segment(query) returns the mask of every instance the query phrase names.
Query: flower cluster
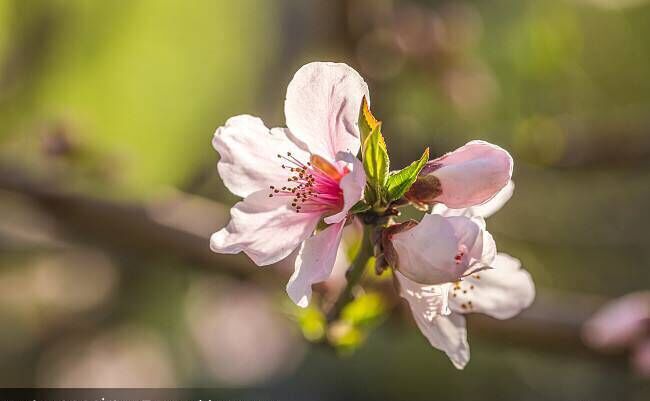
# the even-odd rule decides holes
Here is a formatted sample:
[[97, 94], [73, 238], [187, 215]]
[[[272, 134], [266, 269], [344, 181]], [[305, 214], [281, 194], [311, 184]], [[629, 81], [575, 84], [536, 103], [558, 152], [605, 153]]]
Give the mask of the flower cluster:
[[[328, 279], [334, 266], [344, 227], [356, 219], [372, 227], [377, 271], [392, 269], [401, 296], [408, 301], [417, 325], [433, 346], [446, 352], [457, 368], [463, 368], [470, 358], [463, 313], [486, 313], [500, 320], [511, 317], [532, 303], [535, 288], [530, 276], [515, 258], [497, 252], [495, 242], [486, 229], [485, 219], [496, 211], [511, 197], [514, 186], [511, 180], [513, 161], [509, 154], [498, 146], [482, 141], [472, 141], [452, 152], [432, 160], [427, 149], [419, 160], [399, 171], [390, 171], [388, 154], [379, 122], [370, 112], [368, 86], [355, 70], [344, 64], [316, 62], [308, 64], [299, 69], [288, 86], [285, 103], [286, 128], [267, 128], [259, 118], [243, 115], [230, 118], [214, 135], [212, 144], [220, 156], [218, 171], [227, 189], [244, 199], [232, 207], [230, 224], [212, 235], [210, 244], [213, 251], [220, 253], [246, 253], [258, 266], [268, 265], [282, 260], [298, 249], [294, 272], [287, 285], [288, 296], [299, 306], [306, 307], [310, 302], [313, 285]], [[398, 221], [399, 208], [410, 205], [427, 212], [420, 221]]]

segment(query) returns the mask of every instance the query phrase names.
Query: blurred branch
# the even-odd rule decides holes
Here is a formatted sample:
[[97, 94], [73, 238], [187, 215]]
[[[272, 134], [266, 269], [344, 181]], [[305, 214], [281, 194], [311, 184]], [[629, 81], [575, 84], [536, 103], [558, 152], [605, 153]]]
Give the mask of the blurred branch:
[[[0, 189], [15, 192], [32, 199], [46, 212], [63, 223], [64, 229], [84, 240], [90, 240], [104, 246], [121, 250], [133, 250], [145, 253], [163, 253], [204, 266], [213, 267], [223, 273], [240, 278], [250, 277], [259, 270], [242, 255], [219, 255], [211, 252], [208, 247], [208, 237], [192, 231], [183, 221], [166, 216], [163, 222], [150, 207], [126, 204], [94, 198], [60, 189], [46, 181], [34, 179], [21, 170], [0, 164]], [[581, 326], [605, 300], [578, 294], [558, 294], [545, 290], [538, 290], [538, 296], [534, 305], [514, 319], [500, 321], [481, 315], [470, 316], [470, 331], [497, 341], [528, 347], [533, 349], [582, 355], [601, 356], [583, 345], [581, 338]], [[200, 200], [208, 206], [224, 212], [225, 207], [215, 202]], [[275, 277], [287, 275], [282, 269], [265, 270], [264, 275], [273, 273]], [[386, 292], [387, 296], [397, 297], [393, 292]], [[202, 215], [193, 217], [201, 219]], [[186, 215], [186, 219], [193, 219]]]
[[[146, 207], [103, 200], [57, 188], [45, 180], [34, 179], [19, 169], [0, 164], [0, 189], [18, 193], [32, 199], [48, 214], [61, 222], [66, 233], [77, 238], [113, 248], [131, 250], [142, 253], [169, 254], [199, 265], [214, 267], [235, 277], [242, 278], [249, 276], [257, 271], [242, 255], [223, 256], [209, 251], [209, 236], [202, 236], [190, 227], [169, 220], [165, 221], [165, 215], [157, 219], [155, 209]], [[218, 211], [226, 209], [214, 201], [213, 207]]]
[[361, 247], [359, 253], [355, 258], [346, 273], [346, 284], [336, 300], [327, 314], [327, 320], [330, 322], [338, 320], [344, 308], [351, 299], [353, 289], [360, 281], [364, 273], [366, 265], [369, 259], [373, 254], [373, 247], [371, 237], [374, 227], [370, 225], [365, 225], [364, 229]]

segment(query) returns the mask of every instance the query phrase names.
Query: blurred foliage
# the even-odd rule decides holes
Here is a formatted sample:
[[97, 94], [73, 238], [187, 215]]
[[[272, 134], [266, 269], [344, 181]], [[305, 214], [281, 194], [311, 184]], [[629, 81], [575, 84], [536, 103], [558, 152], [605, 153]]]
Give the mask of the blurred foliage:
[[360, 294], [343, 308], [340, 319], [336, 321], [329, 327], [328, 336], [329, 340], [341, 354], [349, 354], [354, 351], [363, 344], [372, 329], [384, 318], [387, 311], [387, 307], [386, 302], [381, 294], [372, 292]]
[[[147, 0], [111, 2], [105, 1], [66, 0], [62, 1], [3, 1], [0, 14], [10, 22], [3, 25], [0, 53], [22, 57], [20, 69], [16, 68], [6, 85], [11, 97], [3, 96], [0, 118], [3, 127], [0, 140], [7, 142], [19, 135], [21, 143], [11, 147], [12, 151], [34, 158], [32, 141], [43, 125], [63, 123], [80, 144], [100, 154], [105, 160], [104, 171], [128, 193], [146, 194], [165, 185], [178, 185], [212, 158], [209, 133], [229, 115], [243, 112], [254, 99], [264, 65], [272, 62], [274, 30], [270, 25], [269, 11], [258, 1], [219, 2], [211, 1], [194, 1], [190, 2]], [[7, 49], [8, 42], [18, 48]]]
[[325, 334], [327, 323], [324, 315], [320, 308], [317, 306], [317, 302], [312, 302], [308, 307], [304, 308], [296, 307], [298, 306], [292, 304], [288, 306], [291, 310], [290, 314], [294, 316], [301, 329], [303, 336], [309, 341], [316, 342], [322, 340]]

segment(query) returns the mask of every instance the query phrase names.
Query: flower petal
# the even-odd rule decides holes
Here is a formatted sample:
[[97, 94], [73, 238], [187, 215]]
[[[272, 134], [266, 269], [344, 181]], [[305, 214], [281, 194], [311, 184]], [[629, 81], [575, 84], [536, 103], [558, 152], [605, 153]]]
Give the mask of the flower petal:
[[433, 206], [431, 213], [446, 216], [456, 216], [479, 217], [487, 218], [491, 216], [503, 207], [508, 200], [512, 197], [514, 190], [514, 183], [511, 179], [506, 186], [499, 191], [494, 197], [479, 205], [466, 208], [456, 209], [451, 209], [442, 203], [438, 203]]
[[451, 208], [463, 208], [481, 204], [496, 195], [509, 181], [512, 175], [513, 161], [508, 152], [498, 146], [482, 141], [471, 141], [460, 148], [433, 161], [432, 165], [436, 167], [430, 174], [434, 175], [440, 182], [442, 193], [435, 199]]
[[451, 313], [447, 305], [450, 284], [446, 283], [441, 285], [422, 285], [410, 280], [399, 272], [395, 271], [401, 297], [407, 301], [417, 325], [422, 333], [429, 341], [432, 346], [445, 352], [457, 369], [463, 369], [469, 360], [469, 348], [465, 323], [465, 318], [461, 315]]
[[393, 235], [391, 239], [392, 244], [397, 254], [397, 269], [409, 279], [422, 284], [438, 284], [458, 280], [465, 272], [471, 263], [482, 260], [482, 229], [476, 220], [460, 216], [447, 218], [439, 215], [428, 214], [413, 228]]
[[288, 130], [283, 128], [276, 128], [269, 130], [259, 118], [247, 115], [240, 115], [228, 119], [225, 125], [217, 129], [212, 141], [213, 146], [220, 155], [220, 159], [217, 166], [220, 175], [226, 187], [237, 196], [245, 197], [254, 192], [267, 188], [272, 184], [280, 184], [286, 182], [289, 175], [287, 171], [282, 168], [282, 160], [278, 159], [277, 154], [285, 155], [289, 152], [300, 160], [309, 161], [309, 156], [307, 152], [298, 147]]
[[535, 288], [531, 276], [526, 270], [522, 269], [520, 261], [508, 255], [500, 253], [496, 257], [491, 265], [492, 269], [487, 270], [468, 276], [453, 287], [449, 301], [450, 308], [455, 312], [464, 313], [473, 312], [484, 313], [498, 319], [507, 319], [513, 317], [532, 303], [535, 296]]
[[346, 64], [326, 62], [313, 62], [305, 65], [298, 70], [288, 86], [285, 103], [285, 115], [287, 125], [293, 134], [306, 145], [311, 152], [334, 161], [337, 152], [346, 150], [356, 155], [360, 146], [360, 137], [357, 121], [363, 95], [369, 98], [367, 85], [359, 74]]
[[308, 306], [312, 292], [311, 286], [316, 283], [324, 281], [330, 276], [336, 260], [337, 252], [341, 239], [345, 222], [344, 220], [338, 223], [328, 226], [327, 228], [308, 239], [303, 243], [295, 263], [295, 270], [290, 279], [287, 285], [287, 293], [294, 303], [303, 308]]
[[280, 261], [290, 254], [298, 245], [312, 234], [321, 216], [317, 213], [298, 213], [288, 205], [287, 198], [279, 196], [269, 197], [267, 189], [255, 192], [236, 204], [231, 210], [231, 220], [227, 226], [212, 235], [210, 243], [211, 248], [214, 252], [230, 254], [244, 252], [259, 266], [267, 265]]
[[337, 161], [343, 161], [352, 164], [352, 170], [342, 178], [339, 185], [343, 192], [344, 204], [340, 212], [324, 219], [325, 223], [330, 224], [337, 223], [346, 218], [348, 212], [356, 203], [362, 199], [366, 182], [366, 177], [362, 163], [353, 155], [348, 152], [338, 152], [336, 158]]
[[583, 336], [588, 345], [597, 348], [620, 348], [632, 344], [643, 336], [647, 327], [647, 323], [650, 319], [650, 290], [631, 293], [607, 303], [594, 314], [583, 326]]
[[437, 285], [423, 285], [415, 282], [409, 279], [398, 271], [393, 271], [399, 286], [400, 295], [409, 302], [415, 315], [415, 309], [425, 319], [429, 321], [433, 320], [437, 315], [449, 315], [451, 311], [448, 306], [448, 295], [450, 287], [448, 283]]

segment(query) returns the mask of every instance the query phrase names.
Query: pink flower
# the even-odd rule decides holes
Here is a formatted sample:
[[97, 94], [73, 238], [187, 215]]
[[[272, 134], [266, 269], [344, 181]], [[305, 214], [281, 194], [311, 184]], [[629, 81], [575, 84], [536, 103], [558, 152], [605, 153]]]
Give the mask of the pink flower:
[[478, 205], [487, 201], [508, 184], [512, 176], [513, 164], [512, 158], [507, 151], [495, 145], [482, 141], [474, 140], [455, 150], [427, 163], [420, 173], [418, 179], [409, 190], [406, 195], [407, 199], [416, 204], [423, 205], [433, 205], [437, 203], [442, 203], [451, 208], [464, 208]]
[[[300, 246], [294, 272], [287, 286], [288, 294], [294, 302], [303, 307], [307, 306], [311, 295], [311, 285], [324, 280], [330, 275], [350, 208], [362, 198], [366, 179], [362, 164], [355, 157], [360, 147], [359, 130], [357, 124], [359, 107], [364, 96], [368, 99], [368, 88], [361, 76], [349, 66], [342, 64], [317, 62], [308, 64], [299, 69], [288, 86], [285, 103], [286, 128], [267, 128], [259, 118], [243, 115], [230, 118], [223, 127], [217, 129], [212, 142], [221, 158], [218, 164], [218, 171], [226, 187], [235, 194], [244, 198], [231, 209], [231, 220], [227, 226], [211, 236], [211, 248], [214, 252], [231, 254], [245, 252], [258, 266], [268, 265], [282, 260]], [[314, 235], [315, 230], [321, 219], [329, 226]]]
[[[412, 229], [395, 235], [393, 241], [400, 265], [395, 273], [401, 296], [407, 300], [419, 329], [434, 347], [444, 351], [459, 370], [469, 362], [469, 349], [464, 313], [484, 313], [498, 319], [509, 319], [531, 304], [535, 295], [534, 283], [529, 273], [521, 268], [519, 260], [502, 253], [497, 254], [493, 239], [485, 229], [484, 219], [498, 210], [511, 196], [514, 185], [510, 182], [487, 203], [465, 209], [449, 209], [443, 205], [436, 205], [432, 211], [436, 214], [426, 216], [419, 225]], [[399, 236], [414, 231], [410, 237]], [[434, 286], [425, 281], [437, 282]], [[413, 275], [421, 281], [413, 280]]]
[[631, 361], [637, 372], [644, 377], [650, 377], [650, 291], [642, 291], [629, 294], [608, 303], [595, 313], [583, 326], [583, 338], [588, 345], [594, 348], [604, 350], [631, 349]]
[[392, 235], [391, 242], [397, 257], [391, 263], [397, 270], [412, 281], [422, 284], [437, 284], [459, 280], [469, 271], [477, 270], [490, 265], [496, 254], [496, 246], [492, 237], [485, 229], [485, 223], [482, 218], [470, 218], [463, 216], [446, 217], [438, 214], [427, 214], [415, 227]]
[[486, 228], [484, 219], [490, 216], [502, 207], [512, 196], [515, 186], [510, 179], [504, 187], [499, 189], [488, 202], [462, 209], [451, 209], [439, 202], [432, 207], [432, 214], [424, 216], [420, 223], [409, 229], [392, 235], [390, 239], [390, 245], [396, 256], [391, 263], [408, 279], [421, 284], [437, 284], [459, 280], [468, 272], [481, 270], [490, 265], [496, 255], [496, 244]]

